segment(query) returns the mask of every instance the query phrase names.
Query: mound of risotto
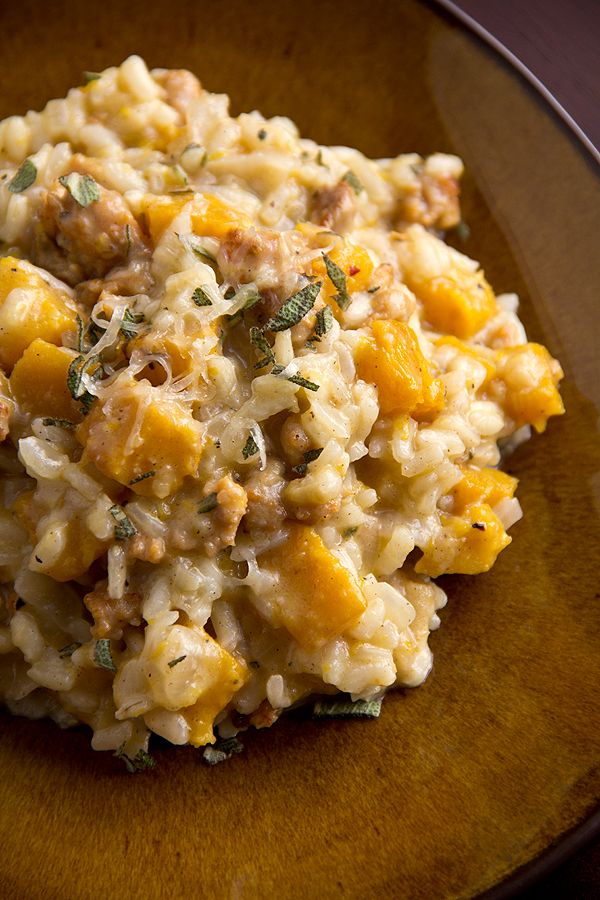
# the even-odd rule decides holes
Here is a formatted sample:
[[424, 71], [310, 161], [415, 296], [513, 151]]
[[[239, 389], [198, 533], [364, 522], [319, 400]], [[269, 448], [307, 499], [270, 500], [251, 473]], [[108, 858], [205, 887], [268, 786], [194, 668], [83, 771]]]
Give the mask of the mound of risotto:
[[445, 244], [439, 234], [459, 224], [460, 159], [445, 154], [370, 161], [353, 148], [320, 146], [299, 136], [291, 120], [252, 113], [229, 117], [227, 96], [208, 93], [188, 71], [149, 70], [133, 56], [117, 68], [86, 74], [86, 84], [37, 112], [0, 123], [0, 699], [12, 714], [91, 726], [93, 748], [117, 751], [131, 770], [153, 765], [147, 746], [152, 731], [173, 743], [203, 747], [211, 763], [240, 748], [234, 737], [240, 730], [270, 726], [284, 710], [319, 695], [316, 711], [376, 715], [386, 688], [420, 685], [432, 666], [428, 637], [447, 598], [432, 579], [444, 573], [485, 573], [511, 540], [506, 531], [521, 515], [514, 478], [497, 469], [502, 452], [564, 410], [557, 388], [562, 369], [542, 345], [527, 342], [514, 294], [495, 296], [478, 263]]

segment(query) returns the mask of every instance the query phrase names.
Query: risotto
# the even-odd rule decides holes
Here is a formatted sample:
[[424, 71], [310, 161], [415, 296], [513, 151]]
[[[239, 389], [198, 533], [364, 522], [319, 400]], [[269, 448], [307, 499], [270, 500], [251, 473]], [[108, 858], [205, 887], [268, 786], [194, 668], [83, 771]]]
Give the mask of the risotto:
[[478, 263], [444, 243], [441, 234], [459, 224], [460, 159], [443, 154], [370, 160], [353, 148], [321, 146], [300, 137], [291, 120], [252, 113], [229, 117], [227, 96], [208, 93], [187, 71], [152, 70], [134, 56], [36, 112], [0, 122], [0, 701], [14, 714], [90, 725], [94, 749], [116, 751], [133, 771], [153, 764], [147, 745], [152, 732], [173, 743], [203, 747], [210, 763], [240, 748], [233, 737], [242, 729], [269, 727], [284, 710], [319, 695], [315, 711], [377, 715], [382, 694], [393, 686], [418, 686], [433, 664], [427, 639], [447, 598], [432, 579], [445, 573], [485, 573], [511, 540], [506, 531], [521, 517], [515, 479], [499, 470], [502, 449], [522, 441], [564, 409], [556, 387], [562, 369], [542, 345], [527, 342], [514, 294], [495, 296]]

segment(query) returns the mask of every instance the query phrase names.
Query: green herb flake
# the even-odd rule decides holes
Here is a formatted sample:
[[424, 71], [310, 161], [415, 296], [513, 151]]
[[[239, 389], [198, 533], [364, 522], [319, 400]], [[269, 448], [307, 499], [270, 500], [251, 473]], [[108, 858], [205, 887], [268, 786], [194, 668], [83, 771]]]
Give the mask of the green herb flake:
[[213, 510], [218, 506], [217, 493], [215, 492], [211, 492], [199, 503], [198, 508], [198, 512], [201, 514], [207, 513]]
[[78, 314], [76, 315], [77, 325], [77, 349], [81, 355], [84, 351], [84, 346], [85, 328], [82, 317]]
[[261, 330], [257, 327], [251, 327], [249, 331], [250, 342], [265, 354], [264, 358], [261, 358], [254, 366], [255, 369], [263, 368], [274, 362], [274, 355], [271, 347]]
[[346, 309], [352, 299], [348, 293], [346, 276], [343, 271], [327, 254], [323, 253], [322, 255], [329, 278], [339, 293], [333, 297], [342, 311]]
[[351, 526], [344, 530], [343, 535], [342, 535], [344, 539], [347, 539], [353, 536], [358, 530], [359, 526]]
[[144, 317], [140, 314], [134, 313], [126, 306], [120, 328], [120, 331], [127, 340], [131, 340], [138, 334], [138, 330], [135, 326], [139, 325], [143, 320]]
[[150, 470], [138, 475], [129, 481], [129, 486], [137, 484], [143, 481], [156, 475], [156, 470]]
[[213, 306], [212, 301], [207, 293], [204, 288], [199, 286], [200, 287], [195, 288], [191, 296], [191, 298], [195, 305], [199, 307], [204, 307]]
[[382, 703], [381, 699], [368, 701], [362, 700], [352, 701], [349, 699], [341, 699], [335, 698], [324, 698], [315, 702], [313, 708], [313, 716], [316, 718], [348, 718], [352, 717], [363, 718], [375, 718], [379, 717]]
[[31, 159], [26, 159], [8, 184], [8, 190], [12, 193], [20, 193], [28, 188], [35, 182], [37, 175], [37, 168]]
[[46, 417], [42, 419], [42, 424], [45, 426], [53, 426], [62, 428], [72, 430], [76, 427], [75, 423], [69, 420], [65, 419], [50, 417]]
[[275, 316], [270, 318], [263, 327], [263, 331], [270, 331], [277, 332], [286, 330], [298, 324], [313, 307], [317, 296], [321, 288], [321, 282], [315, 282], [307, 285], [288, 299], [284, 303]]
[[367, 292], [370, 294], [373, 294], [380, 290], [380, 286], [378, 285], [371, 288], [369, 288]]
[[91, 356], [86, 363], [84, 355], [79, 354], [70, 364], [67, 373], [67, 386], [70, 393], [74, 400], [79, 400], [82, 404], [82, 412], [87, 415], [94, 400], [94, 396], [83, 388], [83, 377], [84, 373], [94, 380], [101, 378], [103, 373], [99, 356]]
[[341, 180], [347, 182], [351, 186], [357, 196], [359, 194], [364, 190], [363, 186], [356, 175], [352, 170], [349, 170], [343, 175]]
[[267, 131], [263, 128], [261, 128], [258, 132], [257, 136], [259, 140], [263, 141], [266, 139], [267, 135]]
[[251, 433], [248, 437], [246, 442], [242, 451], [242, 455], [245, 460], [257, 453], [259, 449], [254, 438]]
[[94, 649], [94, 660], [98, 666], [115, 673], [117, 670], [112, 656], [110, 640], [106, 639], [101, 639], [96, 641]]
[[70, 658], [77, 649], [83, 645], [80, 642], [76, 641], [59, 649], [59, 657], [63, 659]]
[[81, 206], [85, 208], [96, 202], [100, 199], [101, 195], [100, 189], [96, 181], [90, 176], [86, 174], [82, 175], [76, 172], [73, 172], [68, 175], [59, 177], [59, 181], [68, 191], [76, 202]]
[[167, 663], [169, 668], [173, 668], [187, 658], [187, 653], [176, 658], [171, 660]]
[[109, 511], [115, 521], [114, 530], [114, 535], [116, 540], [124, 540], [133, 536], [137, 533], [135, 526], [132, 523], [121, 506], [116, 504], [109, 508]]
[[114, 756], [122, 760], [128, 772], [132, 774], [152, 769], [156, 766], [156, 762], [152, 756], [144, 750], [140, 749], [133, 758], [129, 757], [124, 751], [124, 743], [115, 751]]
[[287, 377], [287, 380], [292, 383], [311, 391], [315, 392], [319, 390], [320, 385], [307, 379], [300, 375], [296, 374]]
[[83, 74], [84, 81], [84, 85], [88, 85], [88, 84], [101, 78], [101, 73], [89, 71], [84, 71]]
[[333, 312], [329, 306], [326, 306], [317, 312], [315, 323], [315, 329], [311, 340], [319, 341], [325, 334], [329, 332], [333, 324]]
[[314, 448], [304, 452], [304, 462], [292, 468], [292, 471], [301, 476], [306, 475], [308, 464], [319, 458], [324, 448]]
[[216, 263], [216, 258], [204, 245], [199, 242], [195, 236], [189, 236], [188, 238], [183, 240], [183, 241], [196, 256], [204, 261], [207, 261], [211, 263]]
[[229, 759], [235, 754], [242, 752], [244, 748], [240, 741], [237, 738], [233, 737], [225, 740], [217, 740], [214, 745], [207, 745], [203, 751], [203, 758], [204, 762], [211, 766], [220, 763]]

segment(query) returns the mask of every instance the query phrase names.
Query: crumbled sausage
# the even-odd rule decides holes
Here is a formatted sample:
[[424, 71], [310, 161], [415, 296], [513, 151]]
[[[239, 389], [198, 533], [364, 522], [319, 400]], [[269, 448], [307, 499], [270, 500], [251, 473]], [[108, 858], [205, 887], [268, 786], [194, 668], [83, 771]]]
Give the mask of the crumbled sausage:
[[457, 178], [450, 176], [437, 176], [427, 173], [423, 173], [414, 189], [408, 193], [401, 199], [398, 210], [398, 227], [402, 228], [413, 223], [419, 223], [428, 228], [432, 227], [436, 228], [445, 229], [456, 226], [460, 220], [459, 185]]
[[350, 184], [346, 181], [342, 180], [333, 187], [328, 187], [317, 191], [314, 197], [311, 215], [311, 219], [325, 228], [339, 233], [343, 233], [352, 229], [356, 211], [356, 195]]
[[245, 489], [239, 484], [234, 481], [230, 475], [226, 475], [217, 482], [207, 493], [215, 492], [217, 505], [211, 515], [210, 522], [210, 529], [205, 537], [204, 544], [206, 553], [210, 556], [215, 556], [218, 551], [226, 547], [234, 545], [238, 526], [247, 509], [247, 498]]
[[152, 537], [138, 533], [128, 541], [128, 553], [132, 558], [155, 564], [159, 563], [164, 558], [166, 550], [164, 539], [159, 537]]
[[141, 610], [142, 598], [138, 593], [128, 592], [118, 599], [111, 598], [106, 590], [92, 591], [84, 597], [84, 604], [94, 619], [94, 624], [91, 630], [92, 636], [96, 639], [121, 639], [125, 625], [139, 626], [141, 622]]
[[283, 474], [283, 464], [277, 460], [269, 460], [263, 472], [257, 469], [253, 471], [245, 485], [248, 502], [248, 507], [244, 522], [248, 529], [273, 531], [280, 527], [282, 522], [286, 515], [286, 511], [282, 501], [282, 493], [286, 483]]
[[[93, 279], [102, 279], [115, 270], [125, 270], [134, 262], [134, 293], [139, 287], [139, 278], [150, 253], [140, 228], [120, 193], [99, 186], [101, 197], [86, 207], [80, 205], [62, 185], [46, 193], [33, 225], [31, 245], [31, 259], [70, 285]], [[115, 287], [127, 287], [127, 273], [123, 271], [114, 274]], [[85, 165], [76, 168], [85, 170]]]

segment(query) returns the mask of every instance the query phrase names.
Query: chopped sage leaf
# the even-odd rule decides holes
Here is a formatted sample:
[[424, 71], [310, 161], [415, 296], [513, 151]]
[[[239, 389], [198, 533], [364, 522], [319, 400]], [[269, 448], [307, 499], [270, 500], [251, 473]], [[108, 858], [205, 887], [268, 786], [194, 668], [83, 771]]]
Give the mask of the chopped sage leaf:
[[198, 287], [194, 289], [191, 298], [195, 305], [199, 307], [203, 307], [212, 306], [212, 301], [203, 287]]
[[242, 451], [242, 455], [245, 460], [257, 453], [259, 448], [252, 434], [249, 434], [248, 438]]
[[284, 303], [277, 313], [267, 321], [263, 327], [263, 331], [272, 331], [277, 332], [286, 330], [298, 324], [313, 307], [317, 296], [321, 288], [321, 282], [315, 282], [307, 285], [288, 299]]
[[213, 510], [218, 506], [217, 493], [215, 492], [211, 492], [200, 502], [198, 508], [198, 512], [202, 514], [207, 513]]
[[67, 386], [74, 400], [79, 400], [82, 404], [82, 412], [87, 415], [94, 400], [94, 396], [83, 388], [83, 376], [85, 372], [92, 380], [97, 380], [102, 377], [103, 372], [99, 356], [92, 356], [86, 362], [84, 356], [81, 354], [70, 363], [67, 374]]
[[89, 71], [84, 71], [83, 74], [84, 80], [84, 84], [86, 85], [92, 82], [97, 80], [101, 78], [101, 73]]
[[106, 639], [101, 639], [96, 641], [94, 649], [94, 659], [97, 665], [112, 672], [116, 672], [117, 670], [112, 656], [110, 640]]
[[124, 743], [115, 751], [114, 756], [124, 761], [127, 771], [132, 774], [156, 767], [156, 762], [153, 757], [144, 750], [140, 749], [133, 758], [129, 757], [124, 751]]
[[86, 174], [82, 175], [76, 172], [73, 172], [68, 175], [59, 177], [59, 182], [66, 188], [77, 203], [84, 208], [99, 200], [101, 195], [99, 186], [95, 180], [90, 176]]
[[257, 135], [259, 140], [263, 141], [266, 139], [267, 135], [267, 131], [263, 128], [262, 128], [258, 131], [258, 135]]
[[186, 659], [187, 653], [169, 661], [168, 663], [168, 667], [171, 668], [175, 667], [177, 665], [181, 662]]
[[135, 535], [137, 532], [135, 527], [126, 514], [122, 507], [116, 504], [109, 508], [109, 511], [115, 520], [114, 531], [115, 540], [124, 540]]
[[77, 348], [80, 354], [84, 352], [84, 346], [85, 328], [83, 320], [79, 314], [76, 315], [77, 325]]
[[309, 380], [297, 374], [286, 377], [288, 381], [306, 389], [310, 390], [315, 392], [319, 390], [320, 386], [316, 383]]
[[77, 649], [83, 645], [80, 642], [76, 641], [59, 649], [59, 657], [63, 659], [70, 658]]
[[326, 306], [317, 313], [316, 317], [314, 334], [312, 340], [319, 341], [331, 328], [333, 324], [333, 313], [330, 306]]
[[50, 417], [46, 417], [42, 419], [42, 424], [45, 426], [51, 426], [60, 427], [65, 429], [72, 430], [76, 427], [76, 424], [70, 420], [59, 418]]
[[261, 330], [257, 327], [252, 326], [249, 331], [250, 342], [265, 354], [264, 358], [262, 358], [254, 365], [254, 369], [263, 368], [274, 361], [274, 355], [271, 347]]
[[125, 228], [125, 233], [127, 244], [127, 257], [130, 254], [132, 245], [131, 229], [131, 225], [127, 224]]
[[304, 462], [292, 468], [292, 471], [303, 477], [306, 473], [308, 464], [316, 460], [321, 454], [324, 448], [314, 448], [304, 452]]
[[191, 236], [184, 240], [183, 241], [195, 255], [201, 259], [212, 263], [216, 263], [216, 257], [202, 244], [198, 240], [195, 236]]
[[31, 159], [26, 159], [8, 184], [8, 190], [13, 193], [19, 193], [27, 189], [35, 182], [37, 175], [37, 168]]
[[217, 740], [214, 745], [207, 745], [203, 751], [203, 760], [209, 765], [215, 765], [226, 760], [243, 751], [243, 746], [237, 738], [233, 737], [225, 740]]
[[140, 314], [133, 313], [126, 306], [120, 328], [120, 331], [127, 340], [131, 340], [138, 334], [138, 330], [135, 326], [140, 324], [143, 320], [144, 317]]
[[371, 294], [373, 294], [380, 290], [380, 286], [378, 285], [371, 288], [369, 288], [367, 292]]
[[340, 699], [335, 697], [331, 698], [325, 698], [315, 702], [313, 708], [313, 716], [316, 718], [345, 718], [350, 717], [371, 718], [375, 718], [379, 717], [382, 703], [381, 699], [368, 701], [362, 700], [352, 701], [349, 699]]
[[359, 527], [360, 526], [352, 526], [344, 530], [343, 535], [344, 539], [347, 539], [354, 535], [357, 531]]
[[363, 186], [356, 175], [352, 170], [348, 170], [342, 177], [341, 181], [346, 181], [352, 188], [357, 195], [364, 189]]
[[130, 480], [128, 484], [131, 486], [143, 481], [156, 475], [156, 470], [149, 470], [137, 476]]
[[324, 260], [328, 276], [330, 280], [336, 288], [338, 292], [334, 297], [339, 307], [343, 310], [349, 305], [351, 299], [347, 289], [346, 275], [340, 267], [324, 253], [322, 255]]

